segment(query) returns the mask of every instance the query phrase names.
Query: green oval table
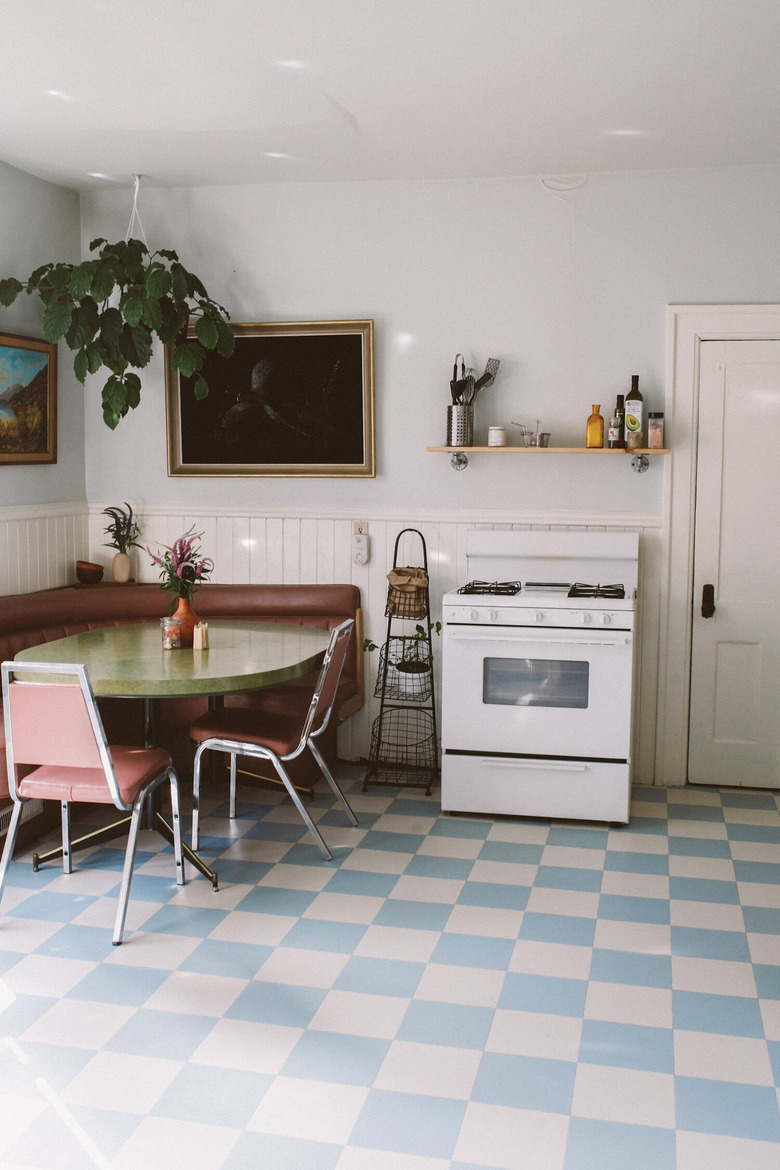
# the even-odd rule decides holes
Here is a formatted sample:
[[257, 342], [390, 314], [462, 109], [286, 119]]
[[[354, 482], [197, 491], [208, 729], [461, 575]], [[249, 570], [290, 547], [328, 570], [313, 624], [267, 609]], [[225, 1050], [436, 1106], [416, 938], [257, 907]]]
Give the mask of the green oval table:
[[[160, 624], [136, 623], [94, 629], [26, 649], [14, 655], [17, 662], [85, 663], [95, 695], [107, 697], [136, 697], [145, 699], [146, 725], [146, 746], [157, 746], [160, 699], [206, 694], [211, 704], [219, 703], [225, 694], [263, 688], [296, 679], [317, 668], [322, 663], [330, 634], [323, 629], [278, 623], [215, 620], [208, 623], [210, 647], [206, 650], [183, 649], [163, 650]], [[73, 851], [115, 837], [129, 819], [125, 819], [71, 843]], [[188, 846], [183, 845], [186, 858], [217, 887], [217, 876]], [[174, 838], [171, 827], [156, 809], [155, 827], [171, 844]], [[39, 856], [34, 854], [34, 867], [61, 854], [61, 850], [53, 850]]]

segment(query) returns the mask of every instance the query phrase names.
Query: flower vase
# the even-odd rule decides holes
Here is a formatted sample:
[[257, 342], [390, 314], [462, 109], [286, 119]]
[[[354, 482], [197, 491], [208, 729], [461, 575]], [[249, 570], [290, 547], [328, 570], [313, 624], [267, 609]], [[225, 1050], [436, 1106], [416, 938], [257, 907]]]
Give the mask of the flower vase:
[[177, 607], [172, 616], [181, 620], [180, 635], [180, 643], [182, 648], [192, 648], [193, 644], [193, 634], [194, 628], [200, 620], [198, 616], [193, 612], [191, 601], [187, 598], [183, 597], [179, 597]]
[[130, 580], [131, 570], [131, 561], [129, 553], [117, 552], [113, 558], [112, 565], [112, 572], [114, 583], [126, 583]]

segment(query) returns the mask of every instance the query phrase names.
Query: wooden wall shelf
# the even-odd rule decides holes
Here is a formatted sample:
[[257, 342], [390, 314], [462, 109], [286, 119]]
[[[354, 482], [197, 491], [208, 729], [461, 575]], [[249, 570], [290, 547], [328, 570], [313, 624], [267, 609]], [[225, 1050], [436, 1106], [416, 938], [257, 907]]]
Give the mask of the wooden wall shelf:
[[540, 456], [560, 454], [584, 454], [592, 456], [605, 455], [629, 457], [629, 465], [633, 471], [641, 473], [649, 468], [649, 456], [669, 454], [669, 449], [647, 448], [626, 450], [604, 447], [600, 448], [566, 447], [506, 446], [429, 446], [426, 451], [449, 453], [451, 457], [451, 466], [456, 470], [464, 470], [468, 464], [468, 456], [475, 453], [508, 454], [518, 454]]

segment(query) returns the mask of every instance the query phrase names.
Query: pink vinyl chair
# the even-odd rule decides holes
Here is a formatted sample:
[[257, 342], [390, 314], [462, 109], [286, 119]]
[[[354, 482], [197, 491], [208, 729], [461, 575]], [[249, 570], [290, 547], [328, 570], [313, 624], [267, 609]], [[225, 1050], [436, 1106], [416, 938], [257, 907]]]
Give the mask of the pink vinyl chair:
[[326, 730], [335, 701], [338, 686], [355, 622], [350, 618], [332, 630], [315, 689], [304, 718], [294, 713], [266, 712], [234, 707], [208, 712], [194, 721], [190, 730], [191, 738], [199, 744], [195, 754], [193, 784], [192, 849], [197, 850], [199, 842], [199, 804], [201, 757], [205, 751], [220, 751], [230, 754], [230, 783], [229, 816], [236, 817], [236, 760], [238, 755], [265, 759], [272, 764], [325, 858], [332, 861], [332, 854], [304, 806], [284, 765], [299, 756], [307, 748], [311, 751], [327, 782], [354, 825], [359, 823], [314, 741]]
[[9, 786], [14, 806], [0, 865], [0, 899], [25, 802], [32, 799], [60, 801], [61, 807], [63, 872], [72, 872], [69, 818], [70, 803], [111, 804], [130, 814], [130, 826], [112, 944], [118, 946], [122, 941], [142, 808], [146, 797], [165, 780], [170, 782], [177, 884], [184, 884], [178, 781], [169, 753], [162, 749], [108, 745], [85, 665], [74, 664], [2, 662], [2, 687]]

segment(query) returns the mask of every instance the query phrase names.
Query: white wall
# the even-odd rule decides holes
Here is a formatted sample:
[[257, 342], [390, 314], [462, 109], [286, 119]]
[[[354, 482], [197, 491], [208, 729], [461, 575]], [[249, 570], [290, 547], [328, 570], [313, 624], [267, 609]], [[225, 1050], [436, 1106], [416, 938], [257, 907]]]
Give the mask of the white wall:
[[[632, 475], [619, 460], [566, 456], [549, 460], [475, 455], [465, 473], [453, 473], [446, 455], [425, 453], [425, 446], [443, 442], [452, 366], [456, 350], [479, 368], [490, 355], [503, 361], [498, 380], [476, 401], [477, 437], [484, 439], [488, 424], [541, 420], [557, 445], [581, 443], [592, 401], [608, 407], [638, 372], [650, 408], [663, 408], [666, 303], [777, 300], [780, 245], [780, 167], [593, 175], [577, 191], [554, 193], [537, 178], [474, 181], [316, 184], [174, 190], [141, 189], [140, 208], [150, 246], [173, 247], [238, 321], [374, 318], [376, 324], [377, 480], [167, 479], [163, 369], [159, 353], [144, 373], [142, 406], [111, 435], [101, 423], [97, 378], [87, 410], [87, 497], [273, 507], [354, 508], [356, 517], [371, 504], [413, 509], [422, 500], [460, 509], [501, 507], [660, 512], [663, 475], [659, 462], [644, 476]], [[123, 237], [131, 205], [129, 190], [82, 196], [82, 240]]]
[[[38, 265], [55, 260], [78, 262], [80, 253], [78, 196], [0, 162], [0, 277], [14, 276], [24, 281]], [[73, 374], [70, 351], [61, 343], [58, 358], [58, 460], [53, 465], [0, 465], [0, 507], [85, 500], [84, 391]], [[40, 301], [23, 293], [11, 308], [0, 307], [0, 332], [42, 338]]]

